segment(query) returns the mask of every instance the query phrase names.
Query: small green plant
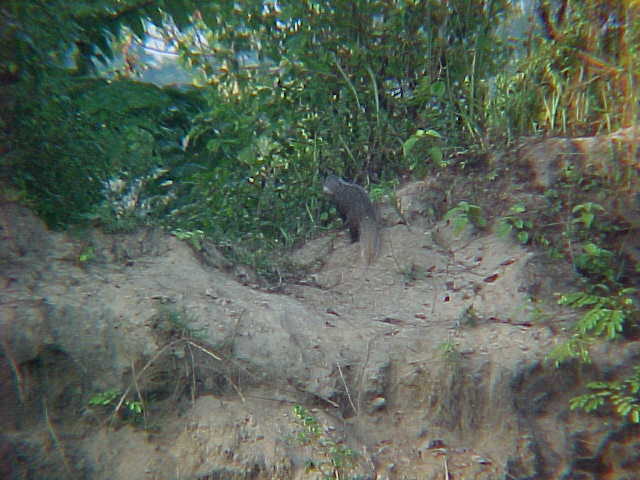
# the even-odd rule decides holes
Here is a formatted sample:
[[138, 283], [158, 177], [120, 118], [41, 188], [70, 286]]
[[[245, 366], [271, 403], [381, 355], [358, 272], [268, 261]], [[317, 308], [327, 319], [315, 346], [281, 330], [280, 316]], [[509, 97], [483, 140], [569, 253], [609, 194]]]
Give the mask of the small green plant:
[[450, 364], [455, 365], [460, 361], [461, 355], [453, 341], [450, 339], [445, 342], [441, 343], [438, 347], [442, 356], [445, 361]]
[[587, 388], [591, 390], [591, 392], [575, 397], [570, 400], [570, 410], [580, 409], [589, 412], [596, 411], [607, 403], [611, 404], [618, 415], [634, 423], [640, 423], [640, 365], [634, 366], [634, 372], [631, 376], [620, 382], [591, 382], [587, 384]]
[[[569, 359], [577, 358], [584, 363], [591, 363], [589, 349], [591, 344], [599, 338], [603, 337], [610, 341], [617, 339], [627, 325], [637, 318], [640, 312], [633, 299], [636, 289], [632, 288], [624, 288], [613, 294], [604, 296], [583, 292], [561, 295], [558, 304], [569, 306], [584, 312], [574, 327], [576, 331], [570, 339], [557, 347], [548, 356], [557, 366]], [[592, 412], [606, 404], [610, 404], [618, 415], [635, 423], [640, 421], [640, 366], [636, 366], [633, 375], [622, 381], [616, 382], [592, 382], [586, 385], [591, 392], [572, 398], [569, 405], [572, 410], [581, 409], [587, 412]], [[598, 285], [604, 289], [605, 285]]]
[[610, 284], [616, 284], [617, 270], [615, 264], [615, 257], [614, 253], [591, 242], [582, 245], [582, 252], [575, 256], [574, 260], [576, 268], [583, 274], [596, 281], [600, 282], [604, 281]]
[[369, 196], [373, 202], [378, 202], [388, 197], [390, 205], [396, 205], [397, 201], [395, 191], [398, 186], [400, 182], [397, 178], [393, 178], [388, 180], [382, 181], [376, 184], [371, 184], [369, 190]]
[[[97, 393], [90, 397], [88, 404], [92, 406], [111, 407], [115, 407], [122, 396], [122, 392], [115, 389]], [[143, 405], [141, 401], [134, 401], [125, 399], [122, 404], [129, 412], [133, 414], [134, 419], [140, 418], [143, 412]]]
[[330, 479], [347, 478], [346, 474], [354, 470], [357, 453], [352, 449], [331, 439], [324, 431], [324, 429], [314, 416], [310, 414], [308, 410], [300, 405], [293, 406], [293, 413], [300, 428], [296, 435], [297, 442], [306, 446], [313, 446], [318, 453], [320, 459], [310, 459], [306, 461], [307, 472], [315, 471], [319, 472], [320, 478], [328, 480]]
[[78, 258], [78, 261], [82, 264], [89, 262], [94, 259], [95, 259], [95, 251], [93, 247], [86, 247], [80, 254]]
[[559, 298], [558, 303], [580, 309], [584, 308], [588, 309], [576, 324], [577, 332], [583, 335], [605, 336], [609, 340], [614, 340], [623, 330], [625, 321], [637, 312], [632, 296], [637, 290], [633, 288], [624, 288], [614, 295], [602, 296], [581, 292], [563, 295]]
[[[565, 223], [564, 238], [571, 254], [571, 260], [577, 272], [581, 274], [584, 286], [582, 291], [559, 295], [558, 303], [581, 312], [573, 328], [573, 334], [569, 339], [552, 350], [548, 357], [557, 367], [569, 360], [576, 359], [584, 364], [592, 361], [590, 351], [593, 344], [602, 340], [615, 341], [630, 327], [637, 325], [640, 311], [636, 302], [637, 289], [624, 287], [624, 264], [615, 252], [600, 246], [613, 237], [609, 235], [623, 228], [606, 215], [606, 211], [601, 205], [591, 202], [584, 202], [571, 208], [569, 221]], [[570, 408], [592, 412], [604, 406], [610, 407], [614, 413], [637, 424], [640, 419], [640, 367], [635, 367], [633, 376], [614, 382], [591, 382], [587, 384], [588, 392], [570, 399]], [[582, 182], [581, 177], [573, 182]], [[566, 172], [569, 179], [572, 172]]]
[[427, 172], [427, 165], [424, 159], [425, 154], [429, 156], [433, 164], [440, 168], [445, 168], [448, 164], [443, 158], [443, 153], [441, 148], [436, 143], [442, 142], [442, 136], [434, 130], [425, 130], [419, 129], [406, 140], [403, 144], [403, 155], [409, 162], [409, 167], [416, 178], [423, 178]]
[[426, 268], [420, 265], [414, 263], [410, 264], [401, 269], [400, 273], [401, 273], [404, 279], [404, 284], [411, 284], [417, 281], [424, 280], [429, 276], [428, 272]]
[[520, 243], [527, 244], [530, 239], [530, 233], [529, 233], [533, 226], [531, 221], [523, 219], [518, 215], [526, 212], [526, 207], [521, 204], [516, 204], [511, 207], [509, 211], [510, 215], [500, 218], [497, 233], [501, 236], [506, 236], [513, 232]]
[[496, 168], [487, 173], [485, 177], [487, 181], [492, 182], [496, 180], [500, 175], [500, 170]]
[[601, 296], [585, 292], [579, 292], [561, 295], [558, 301], [559, 304], [569, 306], [585, 312], [575, 325], [575, 333], [569, 341], [559, 345], [550, 353], [549, 357], [556, 366], [572, 358], [577, 358], [586, 363], [590, 362], [589, 346], [599, 337], [604, 337], [608, 340], [615, 340], [623, 330], [626, 322], [638, 315], [638, 310], [634, 303], [632, 296], [637, 290], [630, 288], [625, 288], [613, 295]]
[[162, 305], [158, 310], [155, 317], [155, 324], [158, 330], [163, 332], [171, 338], [203, 339], [206, 333], [206, 327], [193, 328], [192, 324], [198, 321], [197, 317], [189, 313], [184, 309], [177, 309], [170, 305]]
[[548, 322], [552, 320], [552, 315], [543, 308], [541, 303], [533, 297], [529, 296], [521, 306], [518, 310], [527, 316], [532, 323], [539, 323]]
[[[479, 323], [480, 317], [472, 304], [461, 313], [456, 322], [459, 327], [475, 327]], [[447, 351], [455, 351], [455, 347], [453, 344], [452, 347], [447, 347]]]
[[596, 218], [596, 212], [605, 212], [605, 209], [601, 205], [591, 202], [586, 202], [586, 203], [577, 205], [572, 209], [572, 213], [577, 216], [571, 220], [575, 224], [581, 223], [586, 229], [590, 229], [594, 226], [594, 222]]
[[451, 209], [445, 214], [444, 219], [448, 221], [451, 221], [456, 235], [462, 232], [467, 226], [472, 225], [478, 228], [483, 228], [487, 225], [481, 209], [478, 205], [471, 204], [465, 201], [461, 201], [457, 206]]

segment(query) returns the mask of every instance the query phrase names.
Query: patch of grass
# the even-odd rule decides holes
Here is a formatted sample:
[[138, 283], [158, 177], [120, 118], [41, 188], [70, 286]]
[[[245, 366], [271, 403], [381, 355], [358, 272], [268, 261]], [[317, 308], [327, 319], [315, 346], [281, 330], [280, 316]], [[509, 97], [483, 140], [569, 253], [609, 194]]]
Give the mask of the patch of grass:
[[158, 309], [156, 316], [154, 318], [154, 325], [170, 339], [182, 338], [191, 339], [202, 339], [206, 332], [206, 327], [196, 328], [192, 326], [197, 320], [195, 316], [189, 313], [184, 309], [179, 309], [171, 305], [161, 305]]
[[307, 473], [316, 472], [321, 479], [356, 478], [352, 475], [356, 466], [355, 459], [358, 455], [356, 451], [345, 445], [334, 440], [327, 434], [323, 425], [304, 407], [296, 404], [293, 408], [293, 412], [298, 428], [295, 439], [300, 445], [311, 446], [315, 455], [305, 462]]

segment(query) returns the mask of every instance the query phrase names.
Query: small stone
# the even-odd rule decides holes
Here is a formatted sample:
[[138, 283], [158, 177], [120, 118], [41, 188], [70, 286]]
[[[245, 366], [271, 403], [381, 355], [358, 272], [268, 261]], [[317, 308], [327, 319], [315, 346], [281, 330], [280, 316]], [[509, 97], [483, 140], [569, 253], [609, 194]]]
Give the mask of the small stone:
[[473, 461], [480, 464], [491, 464], [492, 462], [488, 459], [484, 457], [477, 455], [472, 455], [471, 457], [472, 461]]
[[443, 440], [439, 439], [434, 439], [430, 441], [427, 444], [426, 448], [429, 449], [441, 448], [445, 447], [445, 444]]

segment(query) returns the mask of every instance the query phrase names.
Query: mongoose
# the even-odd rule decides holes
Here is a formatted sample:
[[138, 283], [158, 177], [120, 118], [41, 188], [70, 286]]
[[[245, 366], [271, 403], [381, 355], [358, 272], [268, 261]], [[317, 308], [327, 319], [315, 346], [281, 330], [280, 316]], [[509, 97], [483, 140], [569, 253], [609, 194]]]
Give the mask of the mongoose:
[[325, 181], [323, 189], [326, 194], [330, 196], [335, 203], [342, 217], [349, 229], [352, 242], [360, 241], [362, 255], [367, 264], [373, 263], [380, 247], [380, 232], [375, 208], [364, 189], [356, 184], [347, 182], [334, 175], [328, 175]]

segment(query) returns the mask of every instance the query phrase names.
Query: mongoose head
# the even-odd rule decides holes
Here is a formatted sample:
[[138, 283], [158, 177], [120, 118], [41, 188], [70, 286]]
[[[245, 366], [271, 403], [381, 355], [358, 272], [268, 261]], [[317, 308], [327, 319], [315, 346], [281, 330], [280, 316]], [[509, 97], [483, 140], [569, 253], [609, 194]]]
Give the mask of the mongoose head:
[[331, 195], [335, 193], [336, 188], [341, 182], [344, 183], [340, 178], [330, 173], [326, 178], [323, 185], [323, 192], [327, 194]]

